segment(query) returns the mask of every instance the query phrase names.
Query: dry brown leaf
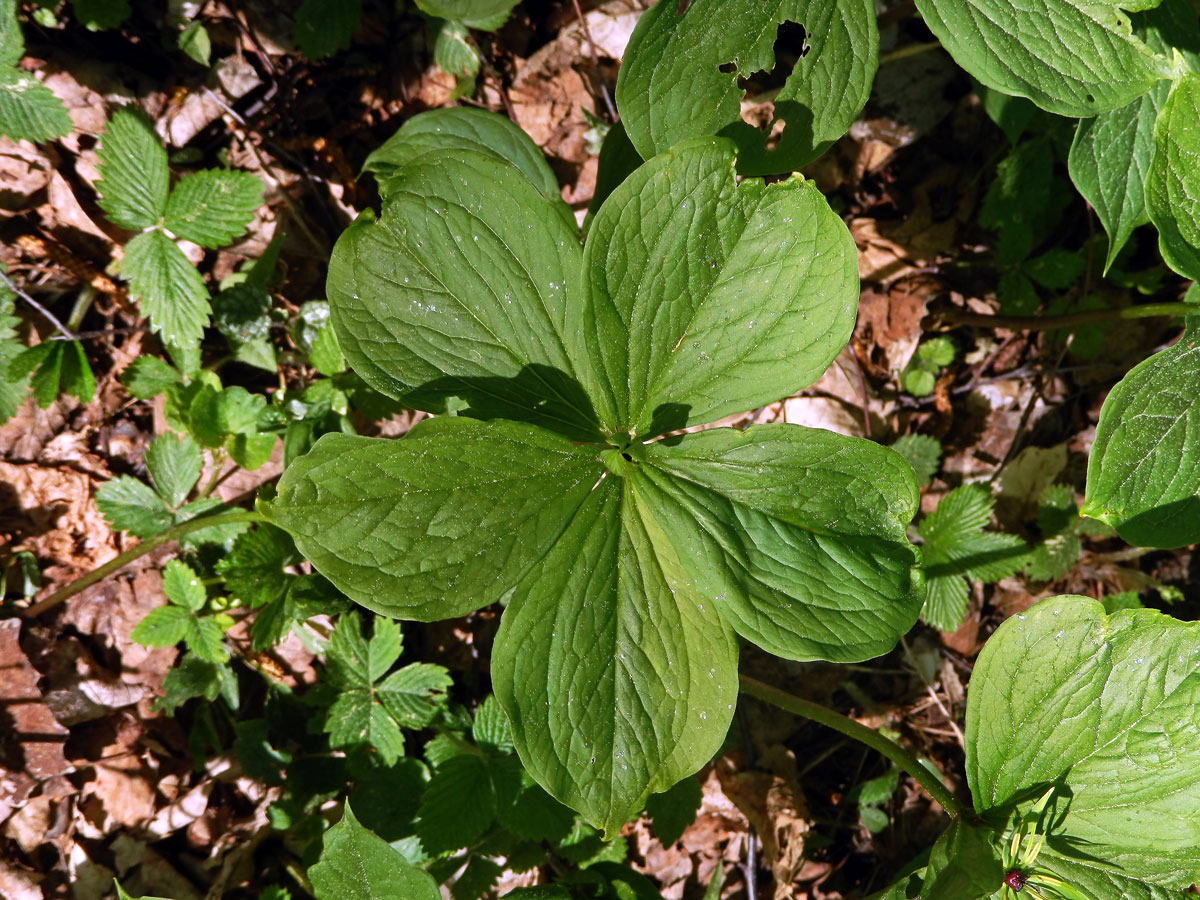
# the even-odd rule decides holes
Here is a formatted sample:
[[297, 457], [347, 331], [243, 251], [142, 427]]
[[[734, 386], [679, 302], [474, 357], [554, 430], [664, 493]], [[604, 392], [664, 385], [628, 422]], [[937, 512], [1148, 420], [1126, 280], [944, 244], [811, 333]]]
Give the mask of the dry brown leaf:
[[0, 620], [0, 720], [3, 732], [14, 740], [13, 759], [7, 760], [7, 767], [13, 771], [25, 773], [40, 781], [73, 770], [64, 753], [64, 745], [68, 731], [59, 723], [44, 702], [39, 686], [40, 674], [31, 664], [19, 644], [21, 619]]

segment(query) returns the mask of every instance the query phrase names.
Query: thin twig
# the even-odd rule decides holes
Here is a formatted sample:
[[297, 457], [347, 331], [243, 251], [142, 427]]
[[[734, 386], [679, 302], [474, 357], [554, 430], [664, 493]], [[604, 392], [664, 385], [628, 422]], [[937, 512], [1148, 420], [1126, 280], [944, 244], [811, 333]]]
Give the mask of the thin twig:
[[976, 314], [950, 309], [930, 313], [921, 324], [927, 331], [939, 324], [958, 326], [971, 326], [1020, 330], [1056, 330], [1074, 328], [1086, 325], [1152, 317], [1168, 317], [1194, 315], [1200, 313], [1200, 305], [1181, 301], [1137, 305], [1111, 309], [1093, 310], [1057, 316], [1016, 316]]
[[72, 340], [78, 339], [52, 312], [14, 283], [4, 271], [0, 270], [0, 279], [18, 296], [40, 313], [56, 328], [65, 339]]

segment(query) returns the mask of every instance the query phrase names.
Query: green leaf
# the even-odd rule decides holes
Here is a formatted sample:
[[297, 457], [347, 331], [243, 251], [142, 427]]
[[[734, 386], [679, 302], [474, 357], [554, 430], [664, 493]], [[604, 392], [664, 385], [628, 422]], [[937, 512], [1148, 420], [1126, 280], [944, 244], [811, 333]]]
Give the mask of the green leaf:
[[323, 59], [349, 47], [354, 33], [360, 26], [362, 18], [362, 0], [304, 0], [296, 13], [294, 37], [297, 46], [303, 55], [310, 59]]
[[460, 615], [499, 600], [550, 547], [604, 470], [595, 450], [574, 447], [568, 441], [529, 426], [505, 422], [483, 423], [459, 417], [439, 417], [421, 422], [406, 437], [395, 441], [331, 434], [321, 437], [311, 452], [292, 463], [280, 481], [276, 500], [259, 506], [272, 522], [291, 533], [300, 552], [350, 598], [382, 613], [429, 621]]
[[164, 695], [155, 707], [171, 715], [175, 709], [190, 699], [202, 697], [210, 701], [216, 700], [220, 696], [235, 700], [231, 705], [236, 710], [237, 688], [236, 677], [228, 666], [217, 665], [193, 655], [184, 655], [177, 665], [168, 671], [163, 682]]
[[493, 695], [489, 695], [476, 711], [472, 728], [472, 736], [479, 746], [494, 752], [511, 752], [513, 748], [511, 728], [502, 707]]
[[61, 101], [31, 73], [17, 69], [0, 68], [0, 135], [16, 140], [27, 140], [38, 143], [69, 134], [73, 127], [69, 114]]
[[133, 397], [144, 400], [151, 399], [164, 391], [171, 385], [180, 383], [181, 379], [180, 374], [166, 362], [154, 356], [140, 356], [129, 365], [120, 376], [121, 382]]
[[1073, 528], [1079, 520], [1074, 490], [1067, 484], [1052, 484], [1044, 490], [1040, 499], [1037, 516], [1038, 528], [1043, 536], [1051, 536], [1063, 533]]
[[442, 71], [455, 77], [460, 82], [454, 93], [456, 97], [473, 90], [481, 62], [479, 51], [475, 45], [466, 26], [459, 22], [444, 21], [438, 26], [434, 44], [434, 61]]
[[470, 27], [482, 30], [494, 30], [500, 28], [519, 0], [416, 0], [416, 5], [421, 11], [438, 18], [462, 21]]
[[431, 723], [444, 704], [444, 694], [452, 682], [446, 670], [441, 666], [425, 663], [413, 663], [393, 673], [374, 688], [376, 698], [392, 718], [403, 727], [414, 729], [425, 727]]
[[159, 230], [151, 230], [138, 235], [126, 244], [120, 266], [120, 274], [129, 284], [129, 293], [140, 301], [141, 310], [150, 320], [154, 330], [162, 334], [164, 341], [185, 347], [197, 345], [209, 318], [209, 295], [201, 276], [171, 239]]
[[324, 614], [333, 615], [348, 610], [350, 603], [321, 575], [303, 575], [289, 579], [285, 594], [260, 609], [251, 626], [252, 647], [256, 650], [268, 649], [283, 641], [294, 626], [314, 616]]
[[900, 437], [889, 446], [907, 461], [914, 469], [920, 486], [928, 485], [939, 468], [942, 452], [940, 441], [926, 435], [913, 434]]
[[465, 869], [458, 875], [450, 889], [453, 900], [480, 900], [492, 891], [504, 870], [502, 866], [487, 857], [473, 855], [469, 860]]
[[511, 834], [523, 840], [556, 843], [565, 839], [570, 833], [575, 820], [575, 813], [550, 796], [541, 786], [531, 782], [520, 790], [511, 804], [501, 803], [498, 808], [497, 817], [500, 824]]
[[229, 657], [223, 646], [224, 629], [216, 616], [198, 617], [192, 616], [188, 622], [187, 630], [183, 638], [189, 650], [202, 660], [215, 664], [220, 664], [228, 661]]
[[[616, 97], [631, 142], [647, 160], [687, 138], [721, 135], [737, 142], [739, 172], [750, 175], [791, 172], [817, 157], [848, 130], [868, 98], [877, 66], [878, 41], [875, 8], [864, 0], [817, 2], [813, 0], [693, 0], [683, 12], [675, 3], [658, 4], [642, 15], [631, 37], [618, 78]], [[744, 93], [738, 81], [777, 66], [774, 49], [780, 25], [791, 22], [803, 26], [804, 49], [774, 100], [774, 117], [785, 122], [777, 147], [768, 151], [768, 133], [743, 122], [739, 110]]]
[[295, 327], [293, 331], [293, 336], [299, 348], [308, 354], [310, 362], [319, 373], [331, 377], [345, 371], [346, 364], [333, 326], [328, 301], [314, 300], [301, 304]]
[[157, 491], [172, 508], [182, 505], [200, 477], [203, 461], [201, 450], [190, 436], [165, 433], [155, 438], [145, 453], [145, 461], [150, 478]]
[[583, 441], [599, 438], [595, 412], [579, 385], [569, 345], [578, 340], [567, 320], [569, 305], [579, 299], [580, 253], [576, 232], [512, 165], [464, 148], [450, 155], [426, 154], [391, 177], [382, 219], [361, 216], [339, 239], [334, 249], [327, 286], [339, 343], [348, 361], [371, 387], [416, 407], [440, 413], [450, 397], [468, 416], [527, 420]]
[[1081, 543], [1078, 535], [1071, 533], [1050, 536], [1034, 547], [1026, 567], [1026, 572], [1031, 579], [1037, 581], [1053, 581], [1063, 577], [1071, 571], [1081, 554]]
[[1194, 125], [1200, 116], [1200, 75], [1188, 74], [1175, 83], [1154, 124], [1155, 151], [1146, 180], [1146, 202], [1150, 218], [1159, 232], [1159, 248], [1165, 261], [1176, 271], [1194, 280], [1200, 280], [1200, 135]]
[[176, 40], [177, 46], [191, 59], [201, 65], [207, 67], [211, 65], [211, 40], [207, 30], [201, 22], [191, 22], [179, 34]]
[[639, 168], [612, 193], [591, 225], [584, 257], [585, 299], [578, 324], [588, 352], [583, 384], [598, 407], [604, 431], [616, 435], [655, 435], [772, 402], [818, 379], [849, 338], [858, 298], [857, 253], [848, 231], [812, 183], [796, 176], [768, 187], [751, 178], [735, 184], [732, 145], [727, 141], [697, 140], [680, 145]]
[[559, 205], [569, 217], [568, 224], [574, 225], [573, 215], [562, 201], [557, 179], [542, 153], [525, 132], [505, 117], [484, 110], [467, 107], [453, 107], [427, 111], [408, 119], [400, 129], [367, 157], [362, 170], [375, 174], [382, 195], [386, 200], [392, 193], [391, 179], [405, 167], [427, 155], [438, 156], [458, 150], [468, 150], [487, 155], [516, 167], [549, 203]]
[[90, 31], [105, 30], [119, 27], [131, 14], [129, 0], [72, 0], [72, 6], [76, 19]]
[[1136, 365], [1109, 394], [1103, 405], [1088, 466], [1086, 501], [1081, 513], [1114, 526], [1123, 539], [1134, 545], [1173, 548], [1200, 541], [1200, 442], [1194, 438], [1200, 426], [1200, 397], [1195, 388], [1200, 375], [1200, 316], [1191, 316], [1180, 342]]
[[922, 890], [919, 895], [920, 900], [979, 900], [990, 897], [1003, 883], [1004, 873], [999, 852], [994, 844], [994, 836], [990, 829], [969, 824], [956, 818], [931, 850]]
[[163, 584], [164, 592], [170, 602], [178, 607], [195, 612], [201, 611], [207, 601], [207, 593], [197, 574], [191, 567], [176, 558], [168, 562], [163, 571]]
[[165, 900], [165, 898], [158, 898], [146, 897], [134, 898], [129, 895], [114, 878], [114, 885], [116, 889], [118, 900]]
[[61, 392], [75, 396], [82, 402], [87, 403], [93, 399], [95, 388], [94, 377], [81, 344], [77, 341], [46, 340], [39, 344], [16, 353], [8, 363], [6, 376], [10, 382], [19, 382], [32, 373], [31, 384], [34, 396], [39, 406], [44, 409], [52, 404]]
[[314, 894], [320, 900], [441, 900], [441, 894], [432, 877], [425, 872], [409, 864], [400, 853], [359, 824], [347, 803], [341, 821], [325, 833], [320, 858], [308, 871]]
[[168, 198], [168, 169], [166, 152], [147, 116], [136, 106], [123, 106], [114, 110], [101, 136], [98, 151], [100, 179], [96, 184], [101, 208], [114, 223], [129, 230], [140, 230], [155, 225], [164, 214]]
[[1009, 804], [1026, 790], [1061, 782], [1070, 796], [1061, 820], [1061, 832], [1075, 841], [1122, 847], [1131, 851], [1168, 852], [1193, 848], [1200, 839], [1200, 784], [1194, 776], [1200, 761], [1200, 678], [1194, 664], [1200, 653], [1200, 625], [1176, 621], [1154, 610], [1126, 610], [1106, 617], [1102, 605], [1085, 597], [1050, 597], [1004, 623], [988, 641], [974, 668], [966, 718], [967, 773], [977, 811]]
[[1025, 263], [1023, 269], [1025, 273], [1041, 286], [1053, 290], [1065, 290], [1078, 282], [1086, 267], [1086, 261], [1083, 255], [1079, 253], [1060, 249], [1053, 249]]
[[131, 639], [146, 646], [162, 647], [173, 646], [181, 642], [189, 630], [190, 625], [195, 621], [194, 615], [188, 610], [179, 606], [168, 605], [154, 609], [130, 632]]
[[694, 822], [702, 800], [702, 791], [699, 781], [693, 777], [687, 777], [665, 792], [651, 795], [647, 801], [646, 810], [651, 818], [654, 833], [663, 847], [670, 847], [680, 838], [688, 826]]
[[210, 169], [187, 175], [172, 189], [165, 209], [164, 226], [177, 236], [209, 248], [221, 247], [242, 235], [262, 201], [262, 182], [250, 172]]
[[607, 477], [592, 491], [554, 544], [514, 590], [495, 641], [492, 660], [493, 687], [511, 722], [515, 744], [526, 769], [547, 791], [611, 834], [641, 809], [650, 793], [668, 788], [703, 765], [718, 750], [726, 734], [736, 698], [736, 642], [713, 604], [691, 585], [686, 570], [651, 515], [635, 497], [631, 480]]
[[767, 425], [740, 430], [715, 429], [685, 436], [674, 447], [662, 442], [645, 446], [646, 462], [634, 480], [637, 501], [655, 518], [699, 595], [700, 606], [715, 606], [740, 634], [772, 653], [792, 659], [865, 660], [889, 651], [915, 621], [924, 591], [916, 553], [906, 537], [906, 527], [918, 508], [918, 490], [911, 467], [894, 452], [866, 440], [791, 425]]
[[238, 361], [275, 373], [277, 366], [277, 361], [274, 349], [269, 339], [271, 322], [270, 313], [272, 303], [270, 295], [265, 287], [247, 280], [220, 291], [213, 300], [213, 323], [224, 335]]
[[17, 15], [17, 0], [0, 0], [0, 66], [7, 67], [15, 66], [20, 60], [24, 54], [24, 41]]
[[1171, 76], [1169, 61], [1157, 56], [1132, 34], [1128, 19], [1113, 3], [1084, 0], [1046, 0], [1035, 7], [1023, 7], [1009, 0], [917, 0], [917, 7], [926, 23], [957, 63], [986, 86], [1007, 94], [1027, 97], [1046, 110], [1065, 116], [1090, 116], [1126, 105], [1151, 88], [1157, 79]]
[[422, 845], [427, 852], [434, 855], [468, 846], [484, 832], [494, 819], [496, 811], [496, 797], [488, 764], [481, 755], [465, 754], [449, 758], [436, 770], [423, 795], [416, 826]]
[[267, 524], [263, 524], [237, 537], [228, 555], [217, 561], [214, 570], [225, 578], [225, 591], [255, 609], [277, 599], [287, 587], [289, 577], [283, 569], [296, 561], [297, 555], [291, 539], [286, 532]]
[[1015, 97], [989, 88], [972, 80], [976, 92], [987, 115], [1005, 134], [1011, 144], [1015, 145], [1039, 115], [1039, 109], [1025, 97]]
[[96, 506], [115, 530], [125, 530], [141, 538], [147, 538], [164, 532], [174, 524], [174, 519], [164, 502], [148, 485], [129, 476], [119, 476], [101, 486], [96, 493]]

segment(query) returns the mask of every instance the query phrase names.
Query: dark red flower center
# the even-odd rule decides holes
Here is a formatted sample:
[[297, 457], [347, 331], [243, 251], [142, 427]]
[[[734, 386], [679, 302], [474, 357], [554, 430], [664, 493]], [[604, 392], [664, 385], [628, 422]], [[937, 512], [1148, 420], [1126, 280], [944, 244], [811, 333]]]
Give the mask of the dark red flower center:
[[1004, 879], [1004, 884], [1016, 892], [1021, 892], [1025, 885], [1027, 880], [1026, 875], [1015, 869], [1008, 872]]

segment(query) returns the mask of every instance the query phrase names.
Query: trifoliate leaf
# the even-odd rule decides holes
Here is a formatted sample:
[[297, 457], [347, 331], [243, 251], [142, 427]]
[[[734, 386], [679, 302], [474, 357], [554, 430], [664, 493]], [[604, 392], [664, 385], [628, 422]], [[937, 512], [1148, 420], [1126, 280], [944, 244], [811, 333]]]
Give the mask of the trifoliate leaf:
[[114, 223], [129, 230], [140, 230], [156, 225], [166, 209], [168, 194], [168, 168], [166, 151], [147, 116], [136, 106], [123, 106], [114, 110], [101, 136], [98, 151], [100, 179], [96, 184], [101, 208]]
[[325, 833], [321, 853], [316, 864], [307, 870], [317, 900], [441, 900], [441, 894], [434, 879], [427, 873], [409, 864], [401, 854], [360, 824], [347, 803], [340, 822]]
[[291, 537], [282, 530], [267, 524], [263, 524], [238, 536], [230, 553], [216, 563], [216, 571], [225, 577], [225, 592], [256, 609], [276, 599], [286, 590], [289, 576], [283, 570], [298, 559]]
[[362, 14], [362, 0], [304, 0], [296, 13], [294, 36], [297, 47], [304, 56], [310, 59], [322, 59], [349, 47], [353, 34], [361, 24]]
[[702, 800], [702, 790], [699, 782], [694, 776], [683, 779], [668, 791], [650, 796], [647, 801], [646, 810], [650, 817], [654, 834], [664, 847], [670, 847], [680, 838], [686, 829], [695, 819]]
[[168, 387], [181, 381], [180, 373], [160, 358], [151, 356], [141, 356], [132, 362], [120, 376], [120, 380], [132, 396], [138, 399], [151, 399], [164, 391]]
[[172, 514], [162, 499], [146, 484], [129, 476], [119, 476], [101, 486], [96, 493], [96, 505], [114, 529], [129, 531], [136, 536], [146, 538], [162, 533], [175, 524]]
[[922, 486], [928, 485], [939, 467], [942, 451], [940, 441], [925, 435], [913, 434], [902, 436], [890, 445], [892, 449], [901, 455], [913, 468], [916, 473], [918, 482]]
[[175, 185], [166, 204], [164, 226], [175, 235], [205, 247], [216, 248], [231, 242], [243, 234], [262, 200], [262, 182], [250, 172], [210, 169], [187, 175]]
[[432, 855], [468, 846], [484, 832], [494, 819], [496, 812], [496, 796], [488, 765], [482, 756], [467, 754], [448, 759], [437, 769], [424, 792], [416, 826], [423, 848]]
[[178, 436], [172, 433], [163, 433], [156, 438], [146, 451], [145, 460], [150, 478], [156, 489], [171, 507], [182, 505], [200, 477], [203, 461], [201, 450], [189, 435]]
[[126, 244], [119, 269], [122, 278], [129, 282], [130, 295], [139, 300], [142, 313], [150, 319], [153, 328], [169, 343], [187, 347], [198, 344], [209, 318], [209, 295], [201, 276], [174, 242], [159, 230], [150, 230], [138, 235]]
[[195, 612], [201, 611], [207, 601], [207, 592], [197, 573], [189, 566], [175, 558], [167, 563], [163, 571], [163, 588], [169, 602], [179, 607]]
[[31, 73], [17, 69], [0, 68], [0, 135], [16, 140], [26, 140], [39, 143], [69, 134], [73, 128], [69, 114], [61, 101]]

